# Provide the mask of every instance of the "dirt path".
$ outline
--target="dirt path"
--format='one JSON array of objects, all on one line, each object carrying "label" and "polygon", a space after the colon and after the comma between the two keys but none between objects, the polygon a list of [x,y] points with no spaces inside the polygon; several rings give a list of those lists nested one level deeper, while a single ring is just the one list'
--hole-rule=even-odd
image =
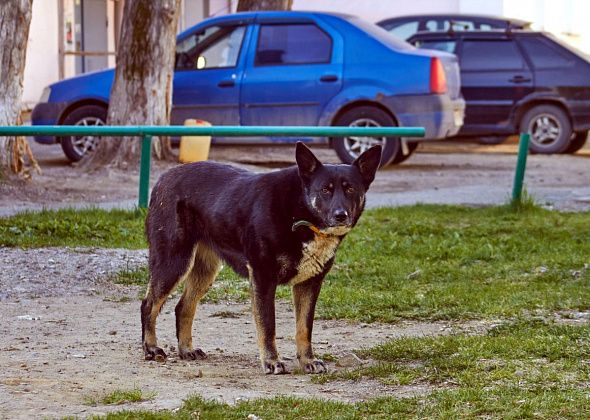
[{"label": "dirt path", "polygon": [[[337,382],[324,385],[313,384],[307,375],[264,376],[258,364],[254,327],[248,304],[204,304],[199,307],[194,326],[196,341],[209,355],[208,360],[188,363],[177,358],[173,310],[177,297],[167,304],[159,318],[158,331],[160,342],[171,356],[166,363],[144,362],[140,344],[140,329],[138,287],[116,286],[105,280],[109,274],[145,262],[145,251],[49,248],[25,251],[0,247],[0,263],[15,261],[0,274],[0,286],[4,293],[0,298],[0,333],[3,339],[0,348],[0,418],[61,417],[71,415],[84,417],[122,409],[173,409],[180,406],[184,398],[193,393],[234,404],[239,399],[285,395],[355,401],[379,395],[409,396],[430,392],[428,388],[420,386],[400,387],[384,387],[373,381]],[[454,331],[482,329],[482,323],[465,324],[404,322],[396,325],[348,323],[344,321],[317,320],[314,332],[315,350],[320,355],[329,354],[339,358],[358,348],[376,344],[393,337],[446,334]],[[290,302],[280,302],[277,312],[277,343],[292,372],[295,367],[294,323]],[[97,399],[115,390],[127,390],[135,387],[155,394],[154,400],[119,406],[93,406],[86,404],[89,398]],[[329,362],[330,370],[341,369]],[[85,262],[89,269],[80,269]]]},{"label": "dirt path", "polygon": [[[417,152],[401,165],[388,167],[380,170],[369,192],[367,203],[369,207],[408,205],[418,203],[435,203],[481,205],[503,204],[509,200],[514,176],[517,145],[514,139],[504,144],[492,146],[462,141],[446,141],[420,145]],[[136,172],[106,171],[88,174],[71,167],[58,146],[46,146],[31,144],[44,172],[34,176],[34,182],[9,185],[0,183],[0,217],[27,209],[98,205],[108,207],[133,207],[137,201],[138,189],[138,176]],[[573,211],[590,210],[590,173],[588,169],[590,142],[588,146],[574,155],[529,155],[525,183],[526,188],[541,204],[560,210]],[[294,164],[294,146],[213,146],[209,158],[258,171],[266,171]],[[314,151],[323,162],[338,163],[334,151],[325,147],[313,147]],[[160,174],[175,163],[152,165],[152,185]]]}]

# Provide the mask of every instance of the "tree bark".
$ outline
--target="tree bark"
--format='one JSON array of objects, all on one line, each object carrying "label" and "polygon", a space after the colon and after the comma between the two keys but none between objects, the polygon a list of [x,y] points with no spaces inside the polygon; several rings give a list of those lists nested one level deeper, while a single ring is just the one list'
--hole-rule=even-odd
[{"label": "tree bark", "polygon": [[[181,0],[126,0],[124,7],[115,78],[111,92],[106,125],[168,125],[170,120],[173,73],[178,15]],[[123,169],[138,167],[141,145],[141,139],[134,137],[107,137],[100,140],[95,151],[83,159],[80,165],[88,171],[107,165]],[[167,158],[171,156],[170,140],[153,138],[152,145],[157,158]]]},{"label": "tree bark", "polygon": [[292,6],[292,0],[239,0],[237,8],[237,12],[246,11],[253,11],[276,10],[291,10]]},{"label": "tree bark", "polygon": [[[0,4],[0,125],[20,125],[21,98],[23,87],[23,79],[29,30],[32,8],[32,0],[2,0]],[[30,160],[29,164],[39,169],[29,149],[27,140],[23,137],[0,137],[0,176],[8,177],[12,174],[30,175],[26,159]]]}]

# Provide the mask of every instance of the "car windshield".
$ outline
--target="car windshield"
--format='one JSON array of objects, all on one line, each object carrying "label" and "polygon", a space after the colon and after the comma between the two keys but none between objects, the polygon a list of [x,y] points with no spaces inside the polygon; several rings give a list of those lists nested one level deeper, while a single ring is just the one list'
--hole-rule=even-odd
[{"label": "car windshield", "polygon": [[399,39],[381,27],[354,16],[347,17],[351,23],[363,31],[367,33],[385,45],[396,50],[410,50],[414,48],[413,46]]}]

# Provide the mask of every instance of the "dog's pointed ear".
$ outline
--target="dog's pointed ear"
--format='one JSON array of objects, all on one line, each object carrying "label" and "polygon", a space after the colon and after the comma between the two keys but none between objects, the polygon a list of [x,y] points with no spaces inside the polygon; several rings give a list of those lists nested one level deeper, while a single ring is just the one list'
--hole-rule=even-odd
[{"label": "dog's pointed ear", "polygon": [[368,189],[370,185],[373,181],[381,160],[381,155],[382,149],[381,145],[375,145],[361,154],[352,164],[352,166],[357,168],[361,175],[362,179],[366,189]]},{"label": "dog's pointed ear", "polygon": [[299,172],[300,177],[305,180],[309,179],[310,176],[320,168],[322,167],[322,164],[305,144],[301,142],[297,142],[296,147],[296,161],[298,166]]}]

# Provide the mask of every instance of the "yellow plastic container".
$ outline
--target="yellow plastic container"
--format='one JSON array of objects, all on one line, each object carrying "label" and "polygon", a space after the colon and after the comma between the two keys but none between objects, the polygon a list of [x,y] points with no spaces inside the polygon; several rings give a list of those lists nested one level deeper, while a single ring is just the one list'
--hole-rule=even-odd
[{"label": "yellow plastic container", "polygon": [[[211,140],[211,136],[182,136],[180,141],[179,160],[182,163],[186,163],[207,160],[209,155]],[[187,119],[184,123],[185,126],[211,126],[210,122],[196,119]]]}]

